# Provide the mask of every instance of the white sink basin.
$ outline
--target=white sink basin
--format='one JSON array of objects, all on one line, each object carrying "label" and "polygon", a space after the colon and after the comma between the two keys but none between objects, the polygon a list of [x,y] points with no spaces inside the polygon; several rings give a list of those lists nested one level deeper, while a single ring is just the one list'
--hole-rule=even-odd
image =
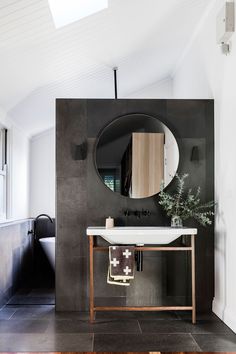
[{"label": "white sink basin", "polygon": [[111,244],[124,244],[126,245],[130,244],[137,245],[143,245],[168,244],[170,243],[182,235],[197,235],[197,228],[187,228],[157,227],[115,227],[108,229],[104,227],[88,227],[86,232],[88,236],[100,236],[104,239]]}]

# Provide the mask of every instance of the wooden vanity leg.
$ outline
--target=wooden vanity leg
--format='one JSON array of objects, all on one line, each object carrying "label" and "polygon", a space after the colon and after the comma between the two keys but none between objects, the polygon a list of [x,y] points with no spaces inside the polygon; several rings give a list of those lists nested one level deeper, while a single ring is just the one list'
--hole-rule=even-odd
[{"label": "wooden vanity leg", "polygon": [[93,266],[94,258],[93,251],[94,241],[93,236],[89,236],[89,250],[90,268],[90,284],[89,282],[90,288],[90,322],[92,323],[94,320],[94,264]]},{"label": "wooden vanity leg", "polygon": [[191,262],[192,280],[192,323],[195,324],[196,322],[196,292],[195,288],[196,288],[195,284],[196,280],[195,273],[195,236],[193,235],[191,235],[191,249],[192,247],[191,254]]}]

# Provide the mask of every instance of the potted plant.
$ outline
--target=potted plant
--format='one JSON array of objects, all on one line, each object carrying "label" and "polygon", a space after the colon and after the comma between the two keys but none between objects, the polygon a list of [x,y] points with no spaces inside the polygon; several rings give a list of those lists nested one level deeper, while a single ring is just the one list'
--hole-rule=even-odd
[{"label": "potted plant", "polygon": [[206,226],[211,224],[212,222],[210,217],[214,215],[214,212],[211,210],[215,204],[213,200],[202,204],[200,198],[200,187],[198,187],[195,193],[190,188],[186,193],[185,188],[185,180],[188,176],[188,174],[184,174],[181,176],[176,173],[175,177],[177,181],[177,190],[173,193],[169,193],[164,191],[164,183],[162,182],[160,190],[159,199],[159,203],[163,208],[171,219],[171,227],[183,227],[183,221],[192,218],[196,219],[201,225]]}]

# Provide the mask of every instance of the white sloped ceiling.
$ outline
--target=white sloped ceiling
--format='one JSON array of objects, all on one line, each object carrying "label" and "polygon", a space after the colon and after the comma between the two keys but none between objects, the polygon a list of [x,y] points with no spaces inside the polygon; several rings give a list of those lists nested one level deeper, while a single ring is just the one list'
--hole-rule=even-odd
[{"label": "white sloped ceiling", "polygon": [[169,76],[211,0],[109,0],[109,8],[57,30],[54,26],[47,0],[0,0],[0,106],[7,110],[15,122],[26,130],[28,134],[35,134],[54,125],[54,103],[56,97],[85,97],[108,98],[113,97],[113,81],[112,66],[118,66],[119,88],[119,97],[125,97]]}]

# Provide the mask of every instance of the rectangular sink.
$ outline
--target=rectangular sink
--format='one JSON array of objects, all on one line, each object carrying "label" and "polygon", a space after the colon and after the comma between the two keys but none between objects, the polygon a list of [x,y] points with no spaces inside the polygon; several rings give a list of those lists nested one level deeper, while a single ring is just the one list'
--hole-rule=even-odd
[{"label": "rectangular sink", "polygon": [[172,242],[178,238],[182,235],[197,235],[197,228],[190,228],[156,227],[115,227],[107,229],[104,227],[88,227],[86,232],[88,236],[99,236],[101,237],[111,244],[140,245],[155,245],[168,244]]}]

